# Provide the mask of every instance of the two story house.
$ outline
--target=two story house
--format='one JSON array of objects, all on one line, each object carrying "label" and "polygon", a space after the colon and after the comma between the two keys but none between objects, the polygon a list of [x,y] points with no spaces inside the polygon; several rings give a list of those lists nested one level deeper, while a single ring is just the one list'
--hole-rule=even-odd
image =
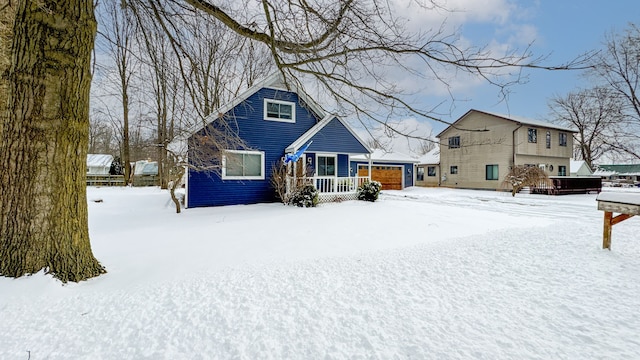
[{"label": "two story house", "polygon": [[471,109],[450,126],[437,135],[440,143],[439,179],[440,186],[475,189],[504,189],[502,182],[513,165],[537,166],[541,168],[550,176],[569,176],[570,160],[572,154],[574,129],[540,121],[513,116],[504,115]]},{"label": "two story house", "polygon": [[259,203],[278,201],[271,181],[274,166],[294,154],[296,167],[303,170],[304,181],[313,185],[318,189],[321,201],[355,199],[358,185],[372,178],[368,174],[358,175],[353,168],[351,157],[366,158],[367,166],[371,170],[371,149],[345,121],[337,116],[327,113],[292,82],[287,86],[279,73],[275,73],[247,90],[212,114],[206,121],[206,125],[194,131],[188,141],[190,154],[194,152],[194,144],[208,136],[207,129],[223,123],[242,140],[242,145],[232,148],[218,149],[223,153],[221,161],[212,158],[211,170],[188,167],[186,178],[186,208]]}]

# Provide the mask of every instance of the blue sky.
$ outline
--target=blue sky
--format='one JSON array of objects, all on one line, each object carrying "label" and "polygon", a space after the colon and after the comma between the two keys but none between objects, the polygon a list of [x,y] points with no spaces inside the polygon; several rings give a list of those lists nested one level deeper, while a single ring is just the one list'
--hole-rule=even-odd
[{"label": "blue sky", "polygon": [[[601,49],[606,32],[622,32],[629,22],[640,23],[640,0],[613,0],[608,2],[591,0],[550,0],[528,1],[486,0],[484,6],[493,6],[496,15],[492,18],[486,14],[473,15],[473,10],[469,10],[464,22],[460,23],[463,37],[468,38],[475,45],[489,44],[494,41],[523,49],[529,40],[535,38],[532,49],[535,55],[549,55],[547,63],[552,65],[568,61],[587,51]],[[570,91],[589,85],[580,71],[550,71],[535,70],[526,72],[529,78],[528,84],[514,86],[507,101],[498,103],[499,97],[497,89],[482,85],[463,92],[458,98],[467,100],[457,103],[450,116],[443,116],[444,120],[453,121],[472,108],[544,120],[548,112],[547,104],[550,97],[557,95],[563,95]],[[438,133],[445,125],[433,124],[434,133]],[[463,9],[465,0],[457,0],[458,6]]]}]

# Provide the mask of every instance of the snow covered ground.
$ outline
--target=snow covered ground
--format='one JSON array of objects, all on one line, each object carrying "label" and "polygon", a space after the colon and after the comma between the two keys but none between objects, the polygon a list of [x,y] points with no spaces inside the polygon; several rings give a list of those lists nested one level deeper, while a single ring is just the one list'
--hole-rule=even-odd
[{"label": "snow covered ground", "polygon": [[106,275],[81,283],[64,285],[42,274],[16,279],[0,278],[0,359],[444,359],[555,359],[640,358],[640,218],[632,218],[613,227],[612,251],[602,250],[602,213],[596,209],[596,195],[547,196],[478,191],[417,188],[385,192],[377,203],[351,202],[325,204],[309,210],[272,204],[191,209],[175,215],[166,193],[154,188],[88,188],[91,236],[94,253],[108,271]]}]

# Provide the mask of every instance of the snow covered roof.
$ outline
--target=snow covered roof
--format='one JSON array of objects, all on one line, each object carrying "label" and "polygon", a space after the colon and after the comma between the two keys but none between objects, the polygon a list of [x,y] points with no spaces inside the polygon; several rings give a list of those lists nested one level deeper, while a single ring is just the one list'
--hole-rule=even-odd
[{"label": "snow covered roof", "polygon": [[[374,149],[371,155],[372,161],[379,162],[385,162],[389,163],[393,162],[412,163],[419,163],[419,160],[406,154],[398,152],[388,152],[384,150],[380,149]],[[357,155],[351,157],[351,160],[360,161],[368,161],[365,155]]]},{"label": "snow covered roof", "polygon": [[439,147],[434,148],[434,149],[423,155],[419,158],[419,163],[422,164],[439,164],[440,162],[440,151]]},{"label": "snow covered roof", "polygon": [[598,165],[596,170],[594,174],[598,173],[599,174],[610,173],[606,176],[617,174],[618,175],[627,175],[631,176],[640,175],[640,164],[623,164],[617,165]]},{"label": "snow covered roof", "polygon": [[640,205],[640,193],[624,192],[602,192],[598,195],[596,200],[627,204]]},{"label": "snow covered roof", "polygon": [[113,156],[108,154],[88,154],[87,157],[87,166],[90,167],[110,167],[113,161]]},{"label": "snow covered roof", "polygon": [[576,160],[570,159],[570,172],[575,172],[579,169],[585,164],[584,160]]}]

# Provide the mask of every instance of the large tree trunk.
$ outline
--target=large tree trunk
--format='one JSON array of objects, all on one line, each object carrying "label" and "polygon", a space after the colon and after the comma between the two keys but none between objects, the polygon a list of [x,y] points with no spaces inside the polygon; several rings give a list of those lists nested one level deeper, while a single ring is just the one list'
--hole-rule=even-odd
[{"label": "large tree trunk", "polygon": [[37,272],[43,269],[63,281],[78,281],[99,275],[105,271],[92,254],[89,240],[86,192],[86,162],[89,121],[90,62],[96,31],[93,0],[40,0],[42,1],[19,1],[14,28],[7,109],[3,115],[0,130],[0,265],[0,275],[16,277]]}]

